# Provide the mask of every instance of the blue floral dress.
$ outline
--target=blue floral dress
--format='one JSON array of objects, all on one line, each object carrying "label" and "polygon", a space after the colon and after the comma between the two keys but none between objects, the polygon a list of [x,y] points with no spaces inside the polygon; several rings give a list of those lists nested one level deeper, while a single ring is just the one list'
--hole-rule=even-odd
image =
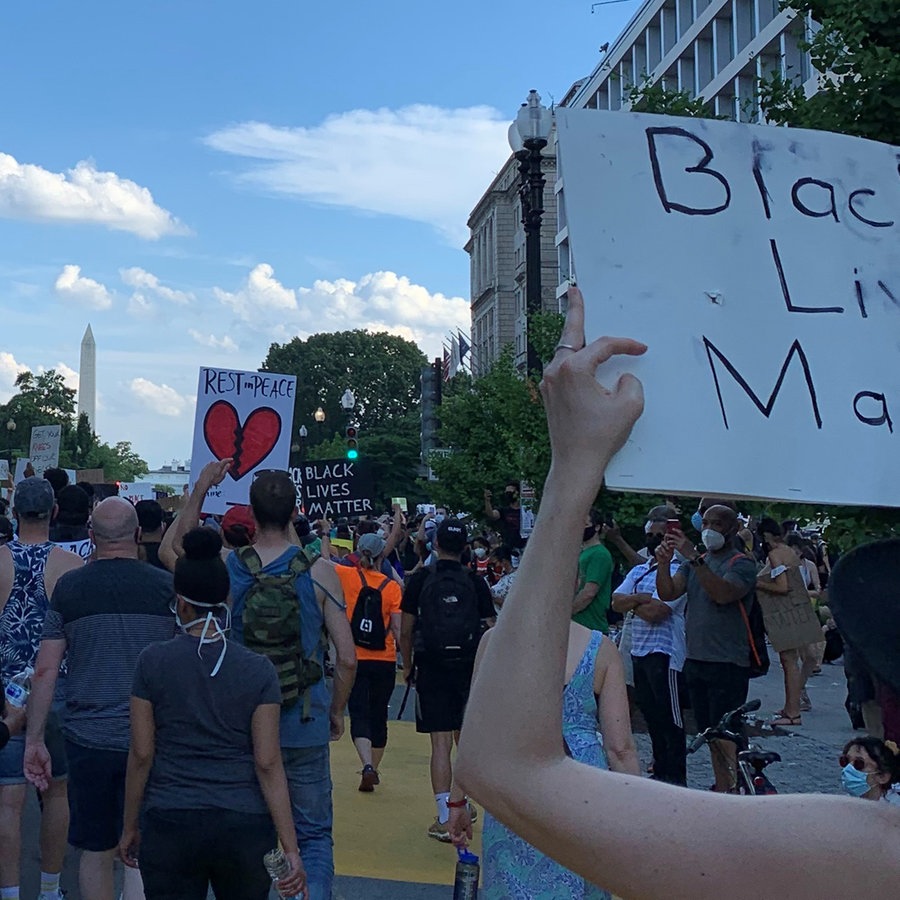
[{"label": "blue floral dress", "polygon": [[[609,900],[610,894],[583,879],[541,853],[485,811],[482,843],[483,851],[483,881],[482,896],[488,900]],[[595,659],[603,638],[602,632],[593,632],[591,639],[563,695],[563,735],[573,759],[603,770],[608,767],[597,722],[597,707],[593,689]]]}]

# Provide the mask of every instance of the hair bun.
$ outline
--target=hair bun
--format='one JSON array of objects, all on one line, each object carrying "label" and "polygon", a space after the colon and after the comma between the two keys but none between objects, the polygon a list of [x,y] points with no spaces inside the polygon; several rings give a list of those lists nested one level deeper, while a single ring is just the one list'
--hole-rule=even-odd
[{"label": "hair bun", "polygon": [[189,560],[208,560],[218,558],[223,545],[219,534],[209,527],[201,526],[190,530],[183,538],[183,546],[185,557]]}]

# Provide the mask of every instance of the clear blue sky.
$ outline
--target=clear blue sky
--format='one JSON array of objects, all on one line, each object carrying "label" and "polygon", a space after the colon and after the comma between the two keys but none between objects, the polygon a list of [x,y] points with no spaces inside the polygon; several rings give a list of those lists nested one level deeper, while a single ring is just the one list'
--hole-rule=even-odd
[{"label": "clear blue sky", "polygon": [[416,340],[426,353],[436,354],[443,334],[458,325],[468,330],[468,259],[463,251],[466,215],[507,158],[506,126],[531,87],[549,103],[597,65],[601,43],[613,40],[640,4],[631,0],[591,11],[590,2],[516,3],[500,0],[345,2],[166,0],[8,0],[0,6],[0,79],[5,89],[0,115],[0,403],[8,398],[17,370],[57,367],[76,384],[81,334],[90,321],[98,346],[98,432],[109,442],[128,438],[152,466],[189,456],[198,366],[257,368],[272,340],[356,327],[385,328]]}]

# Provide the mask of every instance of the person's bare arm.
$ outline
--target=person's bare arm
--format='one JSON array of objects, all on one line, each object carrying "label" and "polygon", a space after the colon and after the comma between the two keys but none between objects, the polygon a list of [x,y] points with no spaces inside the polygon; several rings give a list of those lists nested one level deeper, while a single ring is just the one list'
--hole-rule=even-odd
[{"label": "person's bare arm", "polygon": [[392,613],[390,617],[390,629],[395,641],[395,645],[399,649],[401,645],[401,635],[402,613]]},{"label": "person's bare arm", "polygon": [[209,462],[201,472],[185,505],[171,526],[166,529],[158,550],[159,559],[169,571],[174,571],[177,560],[183,553],[182,541],[185,534],[198,524],[204,498],[209,490],[223,481],[232,462],[231,458]]},{"label": "person's bare arm", "polygon": [[136,869],[140,840],[139,817],[145,790],[155,755],[155,719],[152,702],[132,695],[130,702],[130,716],[131,734],[126,779],[123,824],[123,829],[119,844],[119,856],[126,865]]},{"label": "person's bare arm", "polygon": [[636,616],[651,624],[658,624],[665,621],[671,616],[672,612],[671,607],[666,603],[657,598],[650,596],[649,601],[636,607],[634,611]]},{"label": "person's bare arm", "polygon": [[492,492],[488,489],[484,489],[484,510],[486,518],[490,521],[495,521],[500,519],[500,512],[492,506]]},{"label": "person's bare arm", "polygon": [[[331,563],[319,558],[311,569],[313,577],[320,587],[317,592],[322,603],[326,632],[334,645],[336,654],[330,714],[332,740],[337,740],[342,736],[344,728],[344,713],[355,678],[357,663],[356,651],[345,606],[341,582]],[[327,593],[321,592],[323,587]]]},{"label": "person's bare arm", "polygon": [[572,613],[578,613],[586,609],[595,598],[599,592],[599,585],[594,582],[587,582],[576,596],[572,606]]},{"label": "person's bare arm", "polygon": [[50,640],[44,639],[41,643],[35,665],[35,672],[32,677],[31,690],[27,705],[26,743],[24,763],[25,774],[29,781],[41,790],[45,790],[53,776],[50,757],[44,742],[45,727],[52,703],[59,669],[65,654],[67,645],[64,639]]},{"label": "person's bare arm", "polygon": [[655,554],[658,565],[656,581],[656,590],[661,600],[666,601],[673,601],[682,595],[686,589],[686,577],[679,571],[674,576],[671,574],[670,567],[674,554],[674,543],[667,537],[657,549]]},{"label": "person's bare arm", "polygon": [[412,675],[413,659],[413,635],[417,616],[406,612],[401,612],[401,624],[400,647],[405,679],[408,683]]},{"label": "person's bare arm", "polygon": [[602,642],[595,661],[594,693],[598,698],[598,720],[610,771],[639,776],[640,770],[637,752],[631,728],[629,705],[625,682],[624,666],[618,649],[611,640],[604,638]]},{"label": "person's bare arm", "polygon": [[291,874],[278,884],[283,896],[293,896],[303,890],[306,882],[306,874],[300,858],[287,781],[283,765],[279,737],[280,704],[269,703],[256,706],[251,719],[251,728],[255,771],[281,846],[291,867]]},{"label": "person's bare arm", "polygon": [[653,599],[652,594],[642,592],[633,594],[615,593],[612,595],[611,602],[612,607],[615,611],[623,614],[637,609],[641,605],[650,603]]},{"label": "person's bare arm", "polygon": [[614,520],[612,525],[603,525],[601,532],[601,536],[604,541],[608,541],[615,545],[625,559],[629,567],[634,567],[639,565],[646,561],[630,546],[623,536]]},{"label": "person's bare arm", "polygon": [[391,530],[386,540],[382,556],[388,557],[399,542],[403,532],[403,513],[399,504],[393,504],[393,521]]},{"label": "person's bare arm", "polygon": [[[531,546],[473,683],[455,769],[460,780],[487,809],[531,844],[589,880],[631,900],[658,900],[661,884],[672,900],[757,900],[760,885],[747,875],[747,859],[766,859],[766,892],[806,900],[829,896],[856,896],[862,883],[873,896],[891,896],[900,877],[900,860],[895,852],[900,835],[900,816],[886,805],[820,795],[785,795],[751,798],[685,789],[653,781],[589,768],[566,758],[560,740],[562,697],[558,687],[564,674],[571,595],[569,587],[584,519],[598,491],[607,462],[624,441],[643,405],[638,384],[628,375],[609,393],[594,380],[596,366],[615,352],[640,352],[640,346],[603,338],[578,354],[562,349],[545,369],[543,391],[550,430],[552,461]],[[573,288],[562,342],[581,347],[583,339],[583,299]],[[795,830],[797,821],[805,822],[801,849],[816,852],[820,864],[797,871],[798,842],[783,839]],[[847,834],[854,834],[856,853],[846,855]],[[672,838],[690,834],[689,842]]]}]

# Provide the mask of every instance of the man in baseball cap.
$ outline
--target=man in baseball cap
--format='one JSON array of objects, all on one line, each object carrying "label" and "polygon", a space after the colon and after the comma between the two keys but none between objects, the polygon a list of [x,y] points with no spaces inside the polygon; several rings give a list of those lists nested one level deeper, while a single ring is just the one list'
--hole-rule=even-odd
[{"label": "man in baseball cap", "polygon": [[49,520],[56,502],[53,488],[50,482],[41,477],[31,476],[20,481],[14,491],[14,511],[17,516],[31,520]]}]

